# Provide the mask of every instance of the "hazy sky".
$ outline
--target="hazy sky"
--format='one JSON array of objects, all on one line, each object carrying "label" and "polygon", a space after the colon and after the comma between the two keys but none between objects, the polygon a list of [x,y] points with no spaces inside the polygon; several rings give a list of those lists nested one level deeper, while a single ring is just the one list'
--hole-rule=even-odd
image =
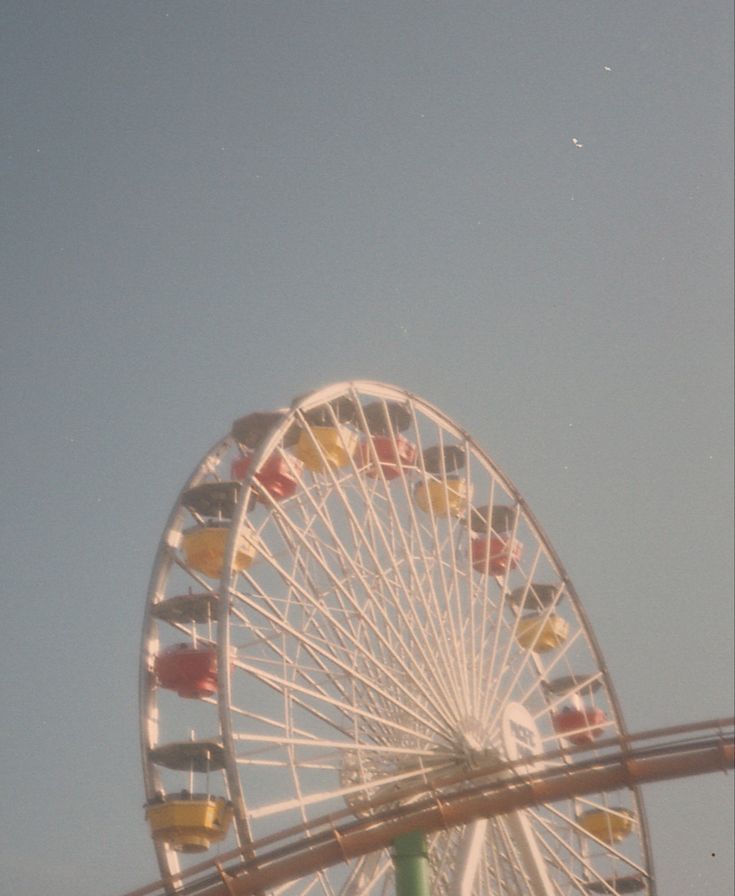
[{"label": "hazy sky", "polygon": [[[518,485],[560,554],[591,617],[632,730],[728,715],[733,712],[732,557],[732,8],[728,0],[546,0],[542,2],[404,0],[6,0],[0,6],[2,263],[0,348],[3,625],[0,752],[0,891],[61,896],[115,896],[158,875],[143,814],[137,734],[137,661],[145,591],[159,535],[181,485],[202,454],[242,413],[285,405],[296,394],[331,381],[364,376],[405,386],[438,405],[471,432]],[[711,776],[645,788],[661,896],[725,894],[733,881],[732,777]]]}]

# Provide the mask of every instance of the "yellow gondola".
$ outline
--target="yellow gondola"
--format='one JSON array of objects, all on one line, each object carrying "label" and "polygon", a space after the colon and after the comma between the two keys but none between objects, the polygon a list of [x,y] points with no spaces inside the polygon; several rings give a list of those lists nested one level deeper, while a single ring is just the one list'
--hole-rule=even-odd
[{"label": "yellow gondola", "polygon": [[167,844],[176,851],[187,853],[203,852],[216,842],[223,840],[227,834],[233,815],[232,804],[223,798],[204,795],[187,795],[166,797],[157,802],[151,802],[146,807],[146,817],[149,822],[153,839]]},{"label": "yellow gondola", "polygon": [[519,644],[525,649],[531,650],[536,653],[542,653],[556,648],[563,644],[568,635],[569,624],[562,618],[553,614],[545,618],[543,614],[532,614],[519,618],[516,634],[516,638]]},{"label": "yellow gondola", "polygon": [[619,807],[608,809],[592,809],[585,812],[577,818],[577,822],[586,832],[607,844],[619,842],[631,833],[634,825],[634,814],[627,809]]},{"label": "yellow gondola", "polygon": [[426,512],[432,510],[437,517],[460,517],[464,511],[468,500],[466,482],[463,478],[447,476],[446,480],[440,479],[432,479],[418,484],[414,493],[415,500],[420,509]]},{"label": "yellow gondola", "polygon": [[[220,578],[223,561],[229,535],[228,525],[209,524],[204,526],[191,528],[184,532],[182,538],[182,547],[187,565],[210,578]],[[256,550],[252,540],[246,532],[240,532],[233,562],[234,568],[239,571],[247,569],[255,558]]]},{"label": "yellow gondola", "polygon": [[317,473],[322,472],[328,467],[337,469],[347,466],[357,447],[359,436],[343,426],[313,426],[302,430],[294,450],[295,455],[299,458],[310,471]]}]

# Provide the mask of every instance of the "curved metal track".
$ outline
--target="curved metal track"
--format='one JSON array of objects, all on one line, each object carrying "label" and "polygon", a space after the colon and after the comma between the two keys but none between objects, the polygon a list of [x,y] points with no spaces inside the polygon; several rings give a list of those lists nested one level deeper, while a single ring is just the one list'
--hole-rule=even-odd
[{"label": "curved metal track", "polygon": [[[399,834],[419,830],[428,833],[452,826],[594,792],[719,771],[724,772],[735,768],[735,718],[651,730],[620,739],[610,738],[596,746],[613,750],[602,757],[584,758],[585,748],[574,748],[580,759],[571,765],[552,764],[561,758],[562,750],[505,764],[513,778],[488,784],[474,783],[497,771],[497,765],[474,768],[458,780],[427,780],[408,794],[416,801],[407,806],[385,809],[386,800],[376,802],[368,819],[337,825],[338,818],[324,818],[310,825],[308,830],[285,831],[252,845],[259,858],[243,860],[240,850],[220,856],[218,860],[201,863],[180,876],[180,893],[187,896],[253,896],[264,890],[347,860],[386,848]],[[129,893],[124,896],[161,896],[166,890],[166,883],[159,881]]]}]

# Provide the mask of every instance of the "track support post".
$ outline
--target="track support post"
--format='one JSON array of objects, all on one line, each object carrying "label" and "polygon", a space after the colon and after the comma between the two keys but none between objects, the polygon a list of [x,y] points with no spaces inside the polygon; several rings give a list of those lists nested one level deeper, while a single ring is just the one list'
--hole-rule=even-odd
[{"label": "track support post", "polygon": [[393,841],[392,849],[395,877],[395,890],[396,896],[430,896],[428,851],[425,836],[422,832],[418,831],[401,835]]}]

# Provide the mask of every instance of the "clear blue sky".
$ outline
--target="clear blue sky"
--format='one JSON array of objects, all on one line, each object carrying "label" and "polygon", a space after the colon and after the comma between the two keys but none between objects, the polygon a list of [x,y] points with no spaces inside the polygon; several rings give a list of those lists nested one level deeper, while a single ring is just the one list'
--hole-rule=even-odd
[{"label": "clear blue sky", "polygon": [[[3,625],[0,752],[0,891],[61,896],[112,896],[157,876],[143,814],[137,739],[137,654],[146,585],[161,528],[189,470],[238,415],[287,403],[293,395],[334,380],[367,377],[407,386],[462,422],[520,487],[567,566],[590,615],[633,730],[733,713],[732,508],[732,8],[726,0],[485,2],[421,0],[241,0],[6,0],[0,16],[2,231],[0,356]],[[732,779],[714,776],[645,790],[661,894],[726,894],[733,880]]]}]

